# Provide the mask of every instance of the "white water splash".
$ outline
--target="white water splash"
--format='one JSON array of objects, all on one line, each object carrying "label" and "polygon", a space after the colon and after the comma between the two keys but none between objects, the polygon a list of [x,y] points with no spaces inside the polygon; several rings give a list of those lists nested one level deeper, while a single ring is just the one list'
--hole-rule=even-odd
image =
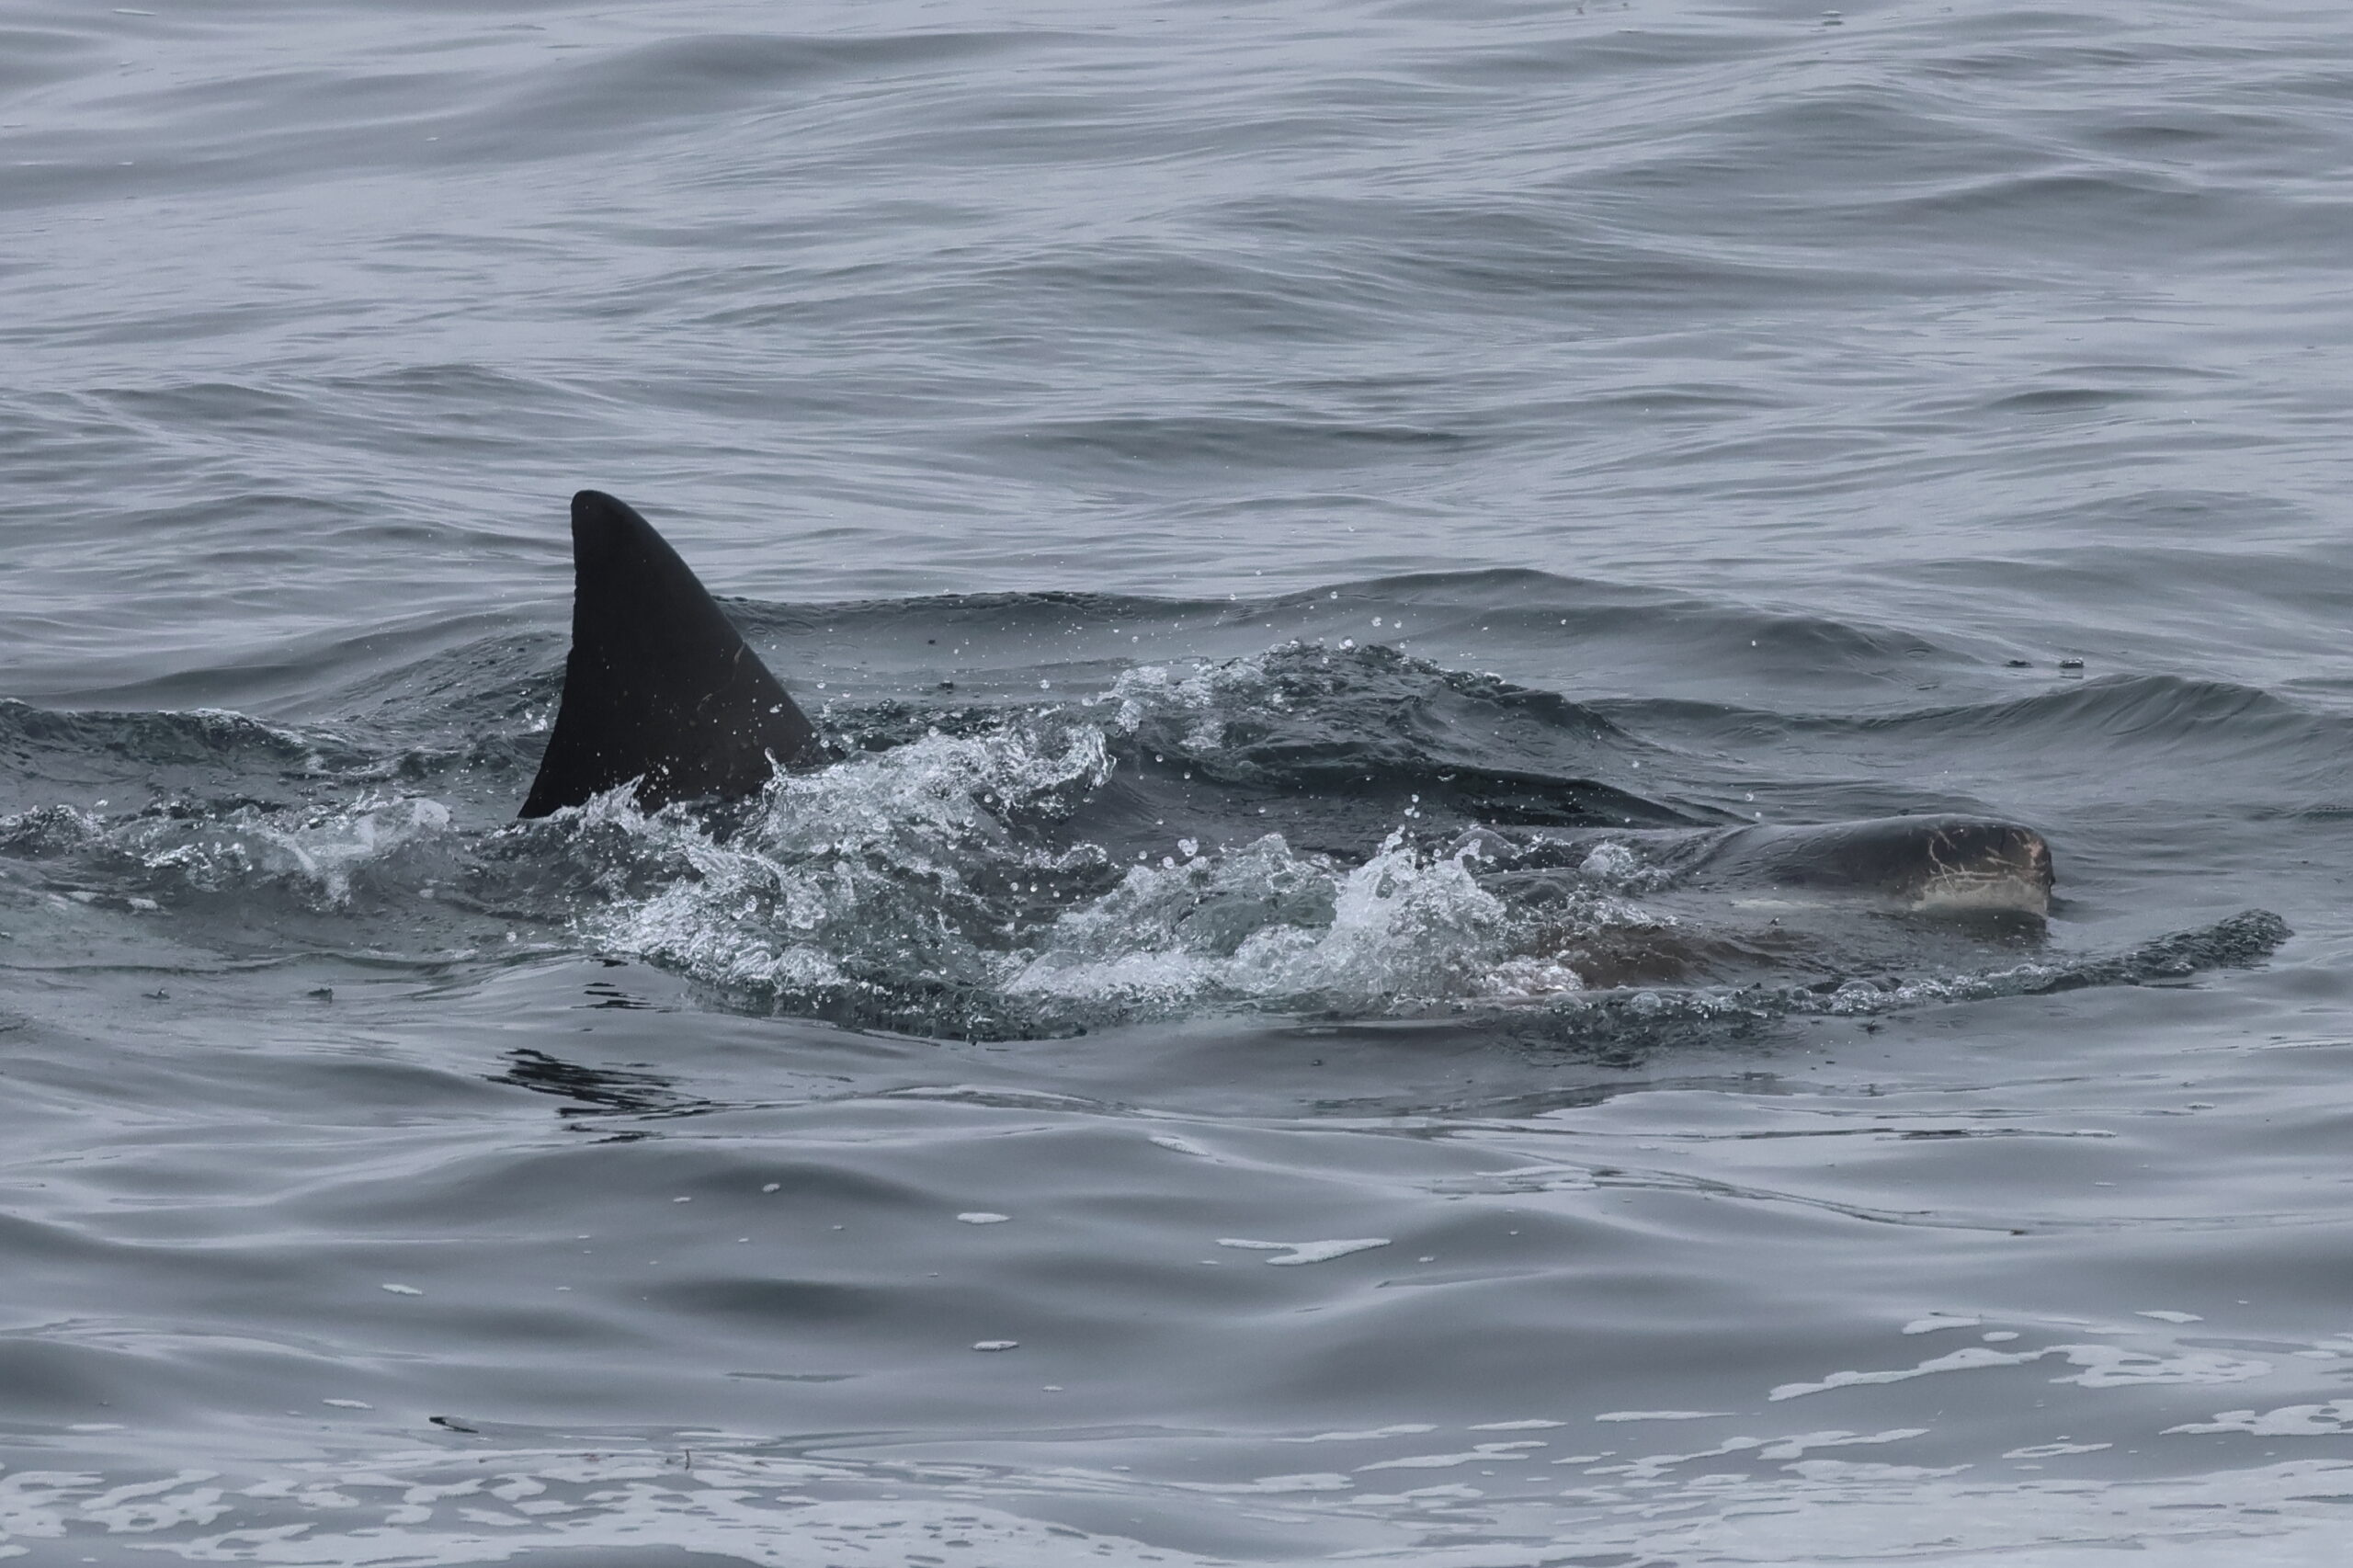
[{"label": "white water splash", "polygon": [[154,891],[165,893],[219,892],[272,884],[295,889],[313,903],[332,908],[349,905],[358,881],[373,872],[398,875],[398,863],[416,851],[434,860],[455,858],[456,850],[449,809],[435,799],[368,796],[347,805],[289,813],[241,807],[212,819],[186,821],[171,817],[137,817],[107,830],[108,842],[138,861]]},{"label": "white water splash", "polygon": [[1465,857],[1423,855],[1393,835],[1362,865],[1347,869],[1322,856],[1294,852],[1279,834],[1269,834],[1233,852],[1206,856],[1180,867],[1134,867],[1111,893],[1061,916],[1008,988],[1016,993],[1114,1004],[1131,1011],[1175,1011],[1205,1004],[1308,1005],[1371,1014],[1438,999],[1544,995],[1579,990],[1583,982],[1563,960],[1518,951],[1524,924],[1500,899],[1479,885]]}]

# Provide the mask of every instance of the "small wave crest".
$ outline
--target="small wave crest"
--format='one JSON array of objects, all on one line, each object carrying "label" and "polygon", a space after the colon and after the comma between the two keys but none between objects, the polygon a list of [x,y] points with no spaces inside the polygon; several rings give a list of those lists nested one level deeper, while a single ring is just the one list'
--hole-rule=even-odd
[{"label": "small wave crest", "polygon": [[455,870],[460,852],[448,807],[432,799],[370,795],[355,801],[291,812],[244,802],[216,812],[183,804],[119,816],[54,804],[0,818],[0,853],[44,864],[63,886],[87,882],[117,899],[155,908],[158,903],[277,889],[315,910],[347,909],[368,892],[411,892]]}]

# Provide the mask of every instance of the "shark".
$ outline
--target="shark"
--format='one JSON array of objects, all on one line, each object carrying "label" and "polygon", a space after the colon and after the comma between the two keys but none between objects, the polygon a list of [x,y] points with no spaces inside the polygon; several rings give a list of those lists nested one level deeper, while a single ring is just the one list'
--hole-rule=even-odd
[{"label": "shark", "polygon": [[[819,731],[671,545],[634,507],[601,491],[581,490],[570,504],[575,574],[571,639],[559,711],[519,816],[540,818],[626,786],[646,811],[685,801],[740,800],[761,792],[779,773],[822,768],[833,758]],[[1685,886],[1745,889],[1753,899],[1812,902],[1857,896],[1907,911],[2049,914],[2055,880],[2051,845],[2032,827],[1957,813],[1798,825],[1771,824],[1608,834],[1674,867]]]}]

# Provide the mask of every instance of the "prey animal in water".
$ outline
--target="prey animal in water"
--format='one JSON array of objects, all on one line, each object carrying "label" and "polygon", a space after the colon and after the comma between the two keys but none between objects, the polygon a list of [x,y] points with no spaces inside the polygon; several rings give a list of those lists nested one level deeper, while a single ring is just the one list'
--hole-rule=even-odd
[{"label": "prey animal in water", "polygon": [[[829,759],[816,729],[666,541],[632,507],[601,492],[582,490],[571,502],[576,574],[572,640],[559,713],[520,816],[541,817],[627,784],[648,811],[679,801],[739,799],[759,792],[779,770],[814,769]],[[2048,912],[2053,878],[2050,846],[2032,828],[1976,817],[1942,815],[1887,818],[1815,826],[1750,825],[1672,832],[1573,833],[1552,840],[1546,858],[1607,839],[1638,850],[1688,888],[1737,888],[1799,901],[1853,894],[1913,911]],[[1526,864],[1526,847],[1499,860]]]}]

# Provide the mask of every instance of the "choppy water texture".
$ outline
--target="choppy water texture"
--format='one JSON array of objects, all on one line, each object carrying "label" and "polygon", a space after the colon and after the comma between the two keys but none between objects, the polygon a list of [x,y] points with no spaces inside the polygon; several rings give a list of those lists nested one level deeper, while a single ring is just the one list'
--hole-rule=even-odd
[{"label": "choppy water texture", "polygon": [[[2063,0],[2037,7],[1767,4],[1050,6],[20,3],[0,23],[0,1554],[29,1562],[1023,1564],[1364,1562],[1509,1565],[2336,1563],[2353,1484],[2353,1308],[2344,1166],[2353,1108],[2348,473],[2353,27],[2341,6]],[[844,760],[718,813],[592,806],[515,824],[560,687],[570,576],[563,501],[584,484],[633,500],[679,545],[825,728]],[[1710,879],[1692,835],[1935,812],[2006,816],[2048,835],[2061,879],[2048,926]]]}]

